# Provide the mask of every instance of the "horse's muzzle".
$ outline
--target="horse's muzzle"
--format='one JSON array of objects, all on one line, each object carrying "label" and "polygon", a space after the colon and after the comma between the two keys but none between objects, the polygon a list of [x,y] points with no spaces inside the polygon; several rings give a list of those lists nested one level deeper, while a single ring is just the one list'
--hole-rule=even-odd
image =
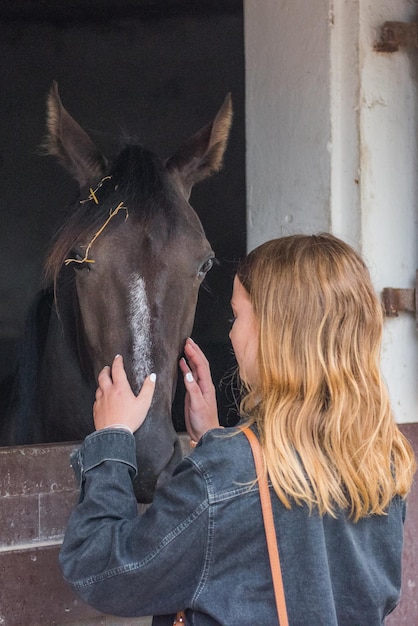
[{"label": "horse's muzzle", "polygon": [[155,450],[153,456],[149,455],[150,450],[149,447],[145,454],[141,454],[141,445],[137,443],[137,459],[138,473],[133,483],[134,491],[136,498],[139,503],[147,504],[152,502],[154,496],[155,490],[163,485],[170,480],[174,470],[182,458],[181,446],[177,435],[171,446],[171,455],[165,454],[166,462],[161,462],[164,457],[160,454],[160,450]]}]

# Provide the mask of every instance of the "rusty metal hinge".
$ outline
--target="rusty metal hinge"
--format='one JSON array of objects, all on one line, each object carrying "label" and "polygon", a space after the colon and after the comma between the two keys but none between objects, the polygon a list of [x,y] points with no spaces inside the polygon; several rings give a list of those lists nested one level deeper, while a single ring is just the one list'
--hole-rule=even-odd
[{"label": "rusty metal hinge", "polygon": [[388,288],[384,288],[382,292],[382,298],[385,314],[389,317],[394,317],[398,316],[400,311],[406,311],[415,313],[417,328],[418,330],[418,271],[417,269],[416,274],[415,288],[408,289]]},{"label": "rusty metal hinge", "polygon": [[394,52],[398,51],[400,47],[418,47],[418,23],[408,23],[392,21],[385,21],[381,28],[380,39],[374,46],[374,49],[379,52]]}]

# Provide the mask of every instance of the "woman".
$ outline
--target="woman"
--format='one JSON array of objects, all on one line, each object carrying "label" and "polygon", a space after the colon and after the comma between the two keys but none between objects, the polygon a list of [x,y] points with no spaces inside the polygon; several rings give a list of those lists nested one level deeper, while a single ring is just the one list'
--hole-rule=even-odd
[{"label": "woman", "polygon": [[[382,624],[399,600],[405,498],[410,488],[415,467],[412,450],[395,424],[378,364],[384,317],[365,265],[353,249],[330,234],[315,236],[296,235],[271,241],[259,246],[242,261],[235,278],[231,303],[234,319],[230,335],[243,387],[241,417],[259,436],[269,474],[289,622],[291,626],[376,626]],[[70,519],[60,558],[65,577],[84,600],[103,612],[127,616],[154,615],[154,625],[172,624],[174,613],[186,608],[187,624],[270,625],[278,624],[252,455],[242,428],[219,429],[214,389],[206,359],[196,344],[188,339],[180,365],[187,390],[185,408],[186,428],[197,448],[181,462],[169,484],[157,491],[153,504],[139,517],[130,478],[135,474],[135,441],[131,433],[142,425],[151,402],[155,376],[149,376],[137,398],[131,391],[120,356],[100,374],[94,412],[96,432],[88,436],[77,454],[75,465],[81,481],[81,498]]]}]

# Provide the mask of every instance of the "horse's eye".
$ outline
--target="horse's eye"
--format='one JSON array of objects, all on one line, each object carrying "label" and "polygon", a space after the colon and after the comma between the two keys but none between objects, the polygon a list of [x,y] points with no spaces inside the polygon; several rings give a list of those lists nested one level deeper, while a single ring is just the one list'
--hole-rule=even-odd
[{"label": "horse's eye", "polygon": [[78,270],[90,270],[90,263],[86,261],[84,254],[83,257],[79,251],[72,249],[68,257],[65,261],[65,265],[71,265],[73,269]]},{"label": "horse's eye", "polygon": [[203,279],[208,272],[210,271],[213,266],[214,262],[214,258],[210,257],[202,264],[199,270],[198,275],[200,279]]}]

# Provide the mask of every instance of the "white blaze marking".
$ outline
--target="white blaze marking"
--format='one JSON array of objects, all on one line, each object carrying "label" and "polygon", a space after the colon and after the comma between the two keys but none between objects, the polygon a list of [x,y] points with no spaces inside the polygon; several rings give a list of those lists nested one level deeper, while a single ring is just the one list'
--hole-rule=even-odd
[{"label": "white blaze marking", "polygon": [[150,353],[151,349],[150,320],[150,312],[146,294],[145,283],[142,277],[135,273],[132,277],[130,293],[130,317],[129,321],[133,340],[133,365],[135,381],[139,390],[146,376],[152,372],[152,365]]}]

